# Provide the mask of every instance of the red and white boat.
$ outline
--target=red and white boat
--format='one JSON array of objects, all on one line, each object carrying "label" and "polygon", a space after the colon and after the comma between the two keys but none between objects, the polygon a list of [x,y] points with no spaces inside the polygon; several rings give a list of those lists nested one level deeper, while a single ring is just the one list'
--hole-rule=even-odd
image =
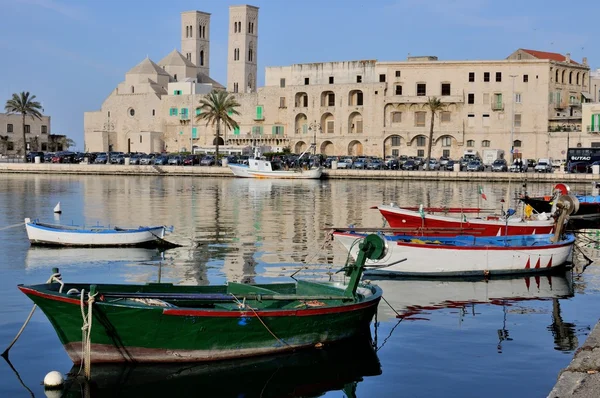
[{"label": "red and white boat", "polygon": [[[429,214],[425,208],[422,212],[392,205],[380,205],[376,207],[391,227],[408,231],[411,235],[434,236],[453,236],[459,234],[466,234],[484,236],[527,235],[553,233],[555,221],[550,215],[543,214],[537,215],[535,219],[528,220],[518,217],[509,217],[507,221],[504,217],[496,216],[469,217],[465,213],[473,213],[470,209],[455,217],[439,214]],[[453,209],[447,213],[458,213],[458,209]]]}]

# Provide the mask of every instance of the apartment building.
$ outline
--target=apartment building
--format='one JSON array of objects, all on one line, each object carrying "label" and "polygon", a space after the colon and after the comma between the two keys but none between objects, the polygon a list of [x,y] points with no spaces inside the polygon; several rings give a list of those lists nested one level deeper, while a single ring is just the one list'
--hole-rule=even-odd
[{"label": "apartment building", "polygon": [[[19,114],[12,114],[0,113],[0,155],[8,155],[23,154],[22,150],[23,146],[23,131],[22,116]],[[51,133],[51,120],[50,116],[42,116],[41,119],[26,117],[25,121],[26,151],[47,151]]]}]

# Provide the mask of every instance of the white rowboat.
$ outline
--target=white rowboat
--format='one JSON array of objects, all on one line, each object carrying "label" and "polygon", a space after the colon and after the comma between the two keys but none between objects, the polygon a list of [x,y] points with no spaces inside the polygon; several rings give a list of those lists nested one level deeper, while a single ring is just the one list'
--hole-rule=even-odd
[{"label": "white rowboat", "polygon": [[164,237],[167,230],[166,226],[154,226],[133,228],[105,227],[100,226],[92,227],[66,226],[62,225],[48,224],[26,218],[25,224],[28,237],[32,245],[71,246],[97,247],[118,246],[150,246],[164,244]]}]

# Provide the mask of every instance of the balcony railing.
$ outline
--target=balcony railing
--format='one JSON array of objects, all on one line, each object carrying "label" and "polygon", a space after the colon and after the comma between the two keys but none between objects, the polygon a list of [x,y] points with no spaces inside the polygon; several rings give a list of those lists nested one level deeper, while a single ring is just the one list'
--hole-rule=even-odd
[{"label": "balcony railing", "polygon": [[491,109],[494,111],[503,111],[504,109],[504,103],[492,103],[491,105]]},{"label": "balcony railing", "polygon": [[582,106],[581,105],[581,101],[576,99],[570,99],[569,102],[569,106],[576,107]]},{"label": "balcony railing", "polygon": [[588,125],[586,128],[587,132],[592,133],[600,133],[600,126],[593,126]]}]

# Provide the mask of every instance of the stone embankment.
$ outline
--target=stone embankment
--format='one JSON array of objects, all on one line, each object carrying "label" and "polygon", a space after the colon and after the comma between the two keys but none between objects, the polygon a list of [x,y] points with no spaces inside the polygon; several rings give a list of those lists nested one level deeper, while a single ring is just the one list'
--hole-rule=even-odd
[{"label": "stone embankment", "polygon": [[[416,180],[504,182],[526,179],[530,182],[583,182],[600,181],[600,176],[593,174],[567,174],[559,171],[547,174],[543,173],[477,172],[425,171],[368,170],[332,170],[326,169],[323,174],[324,179],[383,179]],[[233,177],[232,173],[228,167],[181,166],[129,165],[84,164],[16,163],[0,163],[0,173],[68,174],[97,175],[157,175],[180,176],[219,177]]]},{"label": "stone embankment", "polygon": [[563,369],[559,375],[558,380],[556,384],[548,396],[548,398],[596,398],[600,396],[600,324],[597,324],[587,338],[585,342],[576,352],[572,361],[567,368]]}]

